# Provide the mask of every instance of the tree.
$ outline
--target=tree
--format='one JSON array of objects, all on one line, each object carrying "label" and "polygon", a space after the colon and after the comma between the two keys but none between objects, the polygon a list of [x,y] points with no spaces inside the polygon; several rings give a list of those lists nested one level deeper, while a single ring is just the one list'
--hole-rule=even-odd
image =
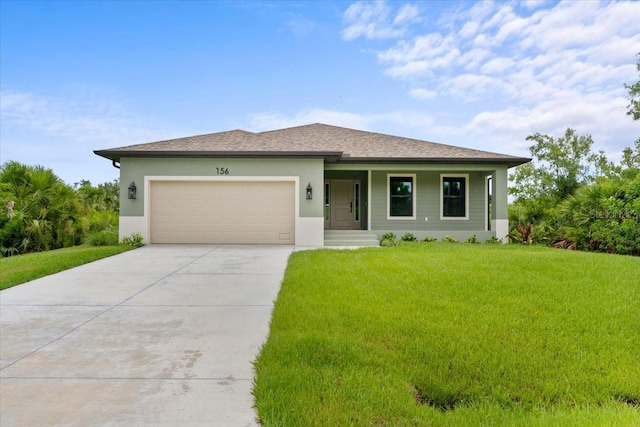
[{"label": "tree", "polygon": [[55,175],[52,171],[41,166],[27,166],[14,161],[9,161],[0,166],[0,249],[4,255],[39,251],[75,245],[81,243],[83,236],[83,207],[78,194]]},{"label": "tree", "polygon": [[100,184],[96,187],[92,186],[91,182],[87,180],[83,180],[75,185],[76,190],[82,199],[86,209],[87,229],[86,242],[92,245],[109,245],[118,243],[119,201],[119,182],[116,178],[114,181]]},{"label": "tree", "polygon": [[526,137],[527,141],[535,142],[528,149],[534,161],[517,167],[515,173],[510,176],[515,185],[508,191],[518,199],[538,198],[547,200],[551,203],[556,203],[574,193],[576,189],[583,185],[594,181],[596,176],[604,174],[613,167],[607,159],[603,151],[596,153],[592,151],[593,141],[590,135],[577,135],[574,129],[567,128],[563,136],[557,138],[537,133]]},{"label": "tree", "polygon": [[[633,84],[629,85],[624,83],[624,87],[628,90],[629,104],[627,107],[627,115],[631,115],[634,120],[640,120],[640,79]],[[640,75],[640,53],[638,53],[636,67]]]},{"label": "tree", "polygon": [[75,183],[74,186],[84,201],[85,204],[92,209],[99,212],[108,211],[117,213],[119,210],[119,180],[116,179],[111,182],[107,182],[94,187],[89,180],[82,180],[78,183]]},{"label": "tree", "polygon": [[538,133],[529,136],[525,139],[534,143],[528,148],[534,161],[517,167],[510,178],[516,185],[509,188],[509,193],[515,197],[515,202],[510,205],[509,214],[511,234],[512,239],[525,243],[542,242],[552,243],[561,237],[559,217],[557,211],[559,204],[577,191],[580,187],[593,183],[598,176],[610,174],[614,167],[607,159],[603,151],[597,152],[592,151],[593,141],[590,135],[578,135],[574,129],[567,128],[563,136],[555,137]]},{"label": "tree", "polygon": [[[577,135],[573,129],[568,128],[562,137],[557,138],[536,133],[525,138],[535,143],[529,149],[534,159],[531,163],[519,166],[510,178],[516,185],[508,191],[516,198],[509,208],[510,234],[513,239],[523,243],[544,242],[559,247],[635,255],[640,255],[640,138],[635,141],[635,146],[624,148],[620,164],[616,165],[608,161],[602,150],[597,153],[592,151],[593,141],[589,135]],[[640,80],[631,85],[624,84],[629,94],[627,113],[635,120],[640,120]],[[640,52],[636,66],[640,73]]]}]

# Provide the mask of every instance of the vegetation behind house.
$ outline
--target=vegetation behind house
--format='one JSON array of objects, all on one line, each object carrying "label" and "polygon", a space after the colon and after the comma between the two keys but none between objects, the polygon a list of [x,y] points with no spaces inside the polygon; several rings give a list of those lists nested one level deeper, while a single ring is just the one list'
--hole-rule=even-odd
[{"label": "vegetation behind house", "polygon": [[[509,210],[511,239],[524,244],[541,243],[557,247],[640,256],[640,137],[636,140],[633,147],[628,147],[623,151],[621,161],[617,164],[607,159],[603,151],[593,152],[594,142],[590,135],[578,135],[574,129],[568,128],[562,136],[556,137],[536,133],[525,138],[532,143],[529,150],[534,162],[518,166],[510,177],[513,183],[509,191],[514,200]],[[624,84],[629,94],[628,116],[640,121],[640,80],[632,85]],[[636,67],[640,74],[640,53]]]},{"label": "vegetation behind house", "polygon": [[119,188],[118,181],[100,184],[96,188],[88,181],[84,180],[71,187],[55,175],[53,171],[42,166],[29,166],[13,161],[9,161],[0,166],[0,253],[5,256],[29,253],[62,248],[87,243],[95,246],[118,244]]}]

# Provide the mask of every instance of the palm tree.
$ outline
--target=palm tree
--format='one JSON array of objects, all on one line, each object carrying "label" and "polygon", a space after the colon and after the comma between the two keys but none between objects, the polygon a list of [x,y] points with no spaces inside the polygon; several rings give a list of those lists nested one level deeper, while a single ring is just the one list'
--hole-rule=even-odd
[{"label": "palm tree", "polygon": [[[82,224],[82,205],[78,194],[55,175],[52,171],[41,166],[27,166],[14,161],[8,161],[0,167],[0,208],[5,208],[0,218],[0,249],[4,255],[54,249],[81,243],[83,233]],[[12,207],[10,215],[8,205]]]}]

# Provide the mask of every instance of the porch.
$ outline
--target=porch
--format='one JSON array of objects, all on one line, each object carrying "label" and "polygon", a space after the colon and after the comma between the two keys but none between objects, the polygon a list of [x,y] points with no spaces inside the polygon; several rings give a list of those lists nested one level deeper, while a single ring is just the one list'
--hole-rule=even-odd
[{"label": "porch", "polygon": [[338,246],[342,245],[365,246],[358,243],[363,240],[376,245],[381,235],[387,232],[394,232],[399,238],[409,231],[419,239],[427,237],[440,240],[448,236],[462,242],[473,236],[482,241],[493,237],[504,239],[508,230],[506,216],[507,168],[498,166],[413,164],[409,165],[374,164],[366,165],[341,165],[325,164],[323,193],[322,198],[325,246]]}]

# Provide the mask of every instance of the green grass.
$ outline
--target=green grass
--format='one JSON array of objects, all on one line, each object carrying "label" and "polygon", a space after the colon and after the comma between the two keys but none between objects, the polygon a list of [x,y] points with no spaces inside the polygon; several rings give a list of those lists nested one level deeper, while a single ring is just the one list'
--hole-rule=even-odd
[{"label": "green grass", "polygon": [[257,377],[254,389],[259,417],[264,426],[496,426],[640,426],[640,258],[517,246],[451,244],[441,243],[343,251],[320,250],[293,253],[275,307],[269,336],[256,362]]},{"label": "green grass", "polygon": [[116,246],[81,246],[29,254],[0,258],[0,289],[4,289],[64,270],[133,249],[132,246],[118,245]]}]

